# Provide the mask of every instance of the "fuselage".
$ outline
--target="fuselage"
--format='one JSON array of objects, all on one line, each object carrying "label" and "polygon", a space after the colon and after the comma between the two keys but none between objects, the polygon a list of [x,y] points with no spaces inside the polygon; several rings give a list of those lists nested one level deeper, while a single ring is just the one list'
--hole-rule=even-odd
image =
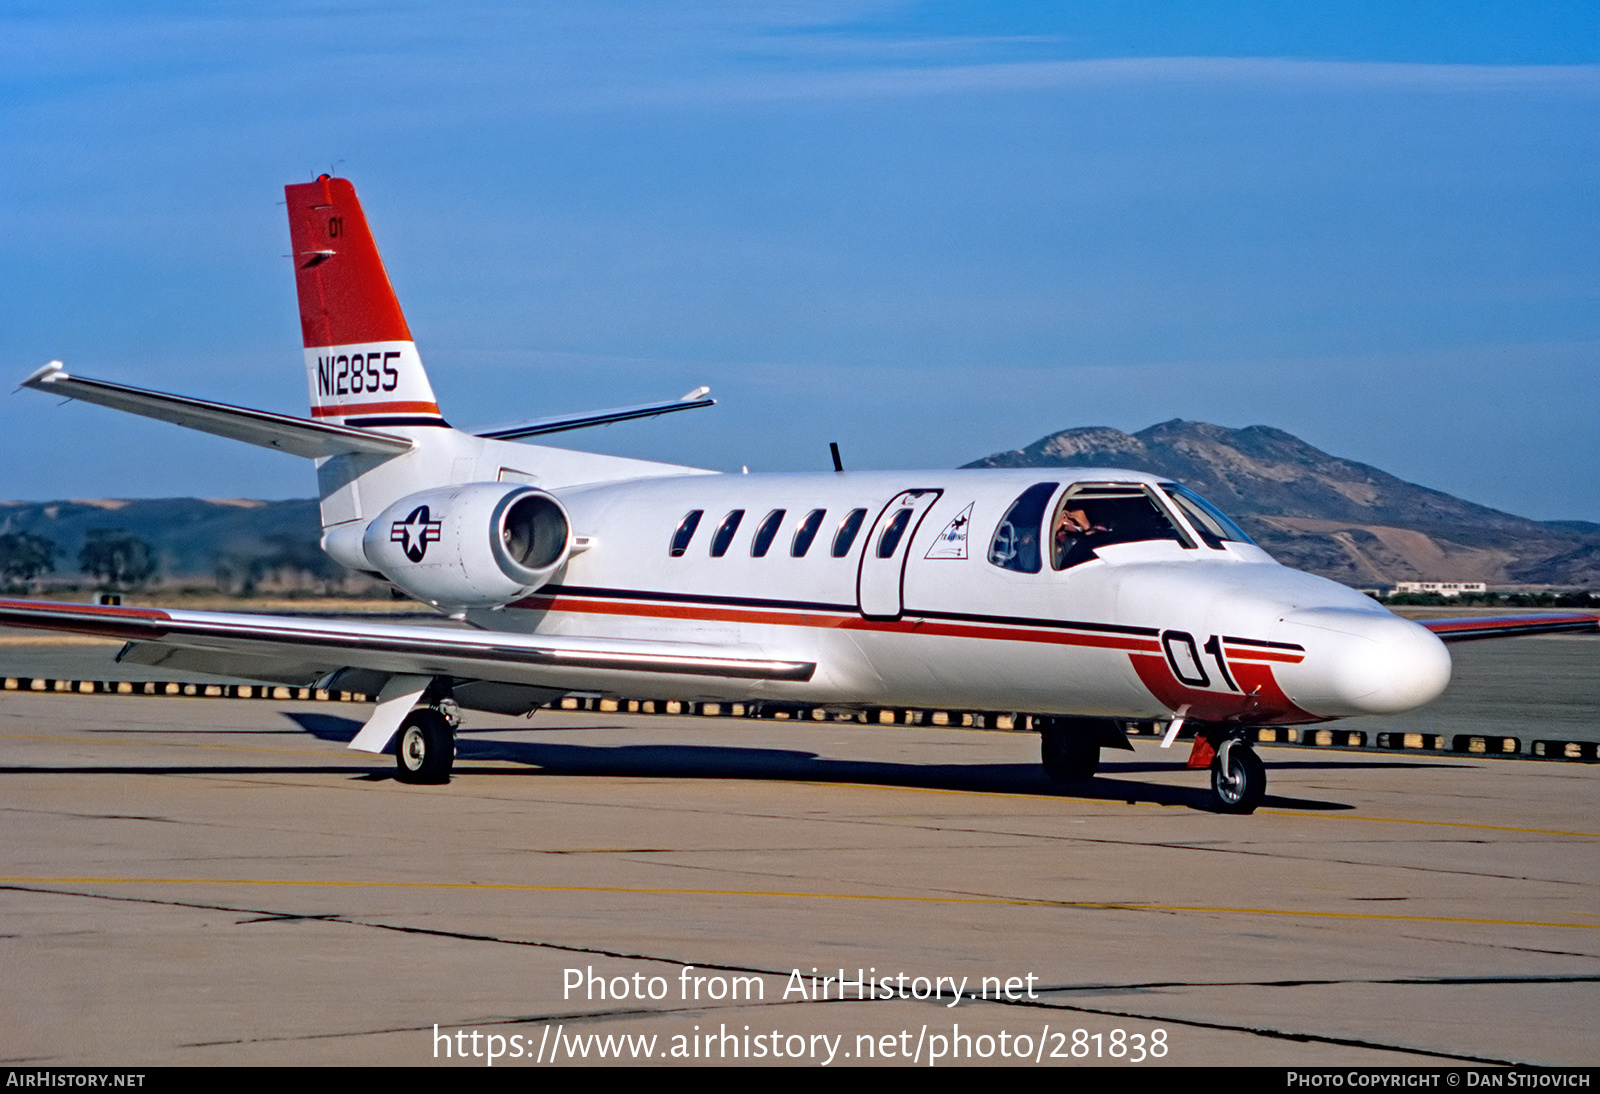
[{"label": "fuselage", "polygon": [[[1409,709],[1433,699],[1449,681],[1449,656],[1436,637],[1345,586],[1283,567],[1242,535],[1221,535],[1158,478],[1120,469],[1061,469],[732,475],[687,473],[550,489],[569,511],[581,548],[547,586],[503,609],[470,612],[473,624],[495,630],[684,642],[817,662],[812,680],[727,684],[688,679],[621,681],[669,698],[759,698],[820,704],[944,707],[1150,718],[1171,717],[1245,724],[1287,724]],[[1102,513],[1093,531],[1067,536],[1068,511]]]}]

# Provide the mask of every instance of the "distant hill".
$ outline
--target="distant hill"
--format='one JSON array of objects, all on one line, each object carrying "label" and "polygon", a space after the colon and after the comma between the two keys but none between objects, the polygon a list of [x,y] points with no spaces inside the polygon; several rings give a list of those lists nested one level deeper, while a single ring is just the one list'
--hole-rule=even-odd
[{"label": "distant hill", "polygon": [[81,500],[42,502],[0,502],[0,534],[24,532],[48,539],[56,545],[55,576],[77,575],[79,554],[90,531],[124,532],[143,540],[155,550],[159,579],[216,581],[221,571],[225,584],[240,584],[247,578],[294,584],[342,579],[347,571],[328,560],[317,546],[320,535],[319,507],[314,499],[271,501],[176,498],[169,499]]},{"label": "distant hill", "polygon": [[1262,426],[1235,429],[1175,419],[1132,434],[1101,427],[1063,430],[1018,450],[991,455],[967,467],[1121,467],[1166,476],[1195,488],[1239,522],[1265,549],[1286,564],[1354,585],[1391,584],[1403,580],[1479,580],[1495,584],[1549,584],[1600,589],[1600,525],[1582,521],[1538,522],[1482,506],[1407,482],[1371,466],[1332,456],[1279,429]]}]

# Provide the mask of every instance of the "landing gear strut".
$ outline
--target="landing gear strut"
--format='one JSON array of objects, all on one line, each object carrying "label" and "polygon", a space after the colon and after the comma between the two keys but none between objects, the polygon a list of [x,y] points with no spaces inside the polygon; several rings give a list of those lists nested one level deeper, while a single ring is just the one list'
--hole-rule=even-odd
[{"label": "landing gear strut", "polygon": [[1220,741],[1210,767],[1213,795],[1219,812],[1235,814],[1251,814],[1260,804],[1265,794],[1266,776],[1264,766],[1247,741],[1237,736],[1230,736]]},{"label": "landing gear strut", "polygon": [[455,753],[455,745],[453,729],[445,714],[431,707],[414,709],[403,721],[397,738],[396,755],[397,778],[403,782],[419,784],[437,784],[449,781]]}]

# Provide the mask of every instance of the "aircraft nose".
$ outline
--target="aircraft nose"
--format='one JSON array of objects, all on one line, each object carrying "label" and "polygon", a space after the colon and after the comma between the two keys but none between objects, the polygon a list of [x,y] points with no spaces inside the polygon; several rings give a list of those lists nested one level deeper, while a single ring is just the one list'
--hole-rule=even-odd
[{"label": "aircraft nose", "polygon": [[1278,632],[1285,640],[1303,644],[1308,654],[1293,688],[1296,704],[1313,713],[1331,716],[1398,713],[1420,707],[1438,697],[1449,683],[1452,663],[1445,645],[1425,627],[1386,613],[1324,608],[1299,611],[1284,617]]}]

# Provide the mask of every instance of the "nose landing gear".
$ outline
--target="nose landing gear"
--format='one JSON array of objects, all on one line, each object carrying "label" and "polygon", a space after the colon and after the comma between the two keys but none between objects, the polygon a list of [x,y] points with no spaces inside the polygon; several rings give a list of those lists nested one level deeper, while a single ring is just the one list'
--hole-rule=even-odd
[{"label": "nose landing gear", "polygon": [[1220,742],[1210,765],[1212,792],[1219,812],[1234,814],[1250,814],[1259,806],[1264,797],[1266,782],[1264,765],[1246,740],[1231,734]]}]

